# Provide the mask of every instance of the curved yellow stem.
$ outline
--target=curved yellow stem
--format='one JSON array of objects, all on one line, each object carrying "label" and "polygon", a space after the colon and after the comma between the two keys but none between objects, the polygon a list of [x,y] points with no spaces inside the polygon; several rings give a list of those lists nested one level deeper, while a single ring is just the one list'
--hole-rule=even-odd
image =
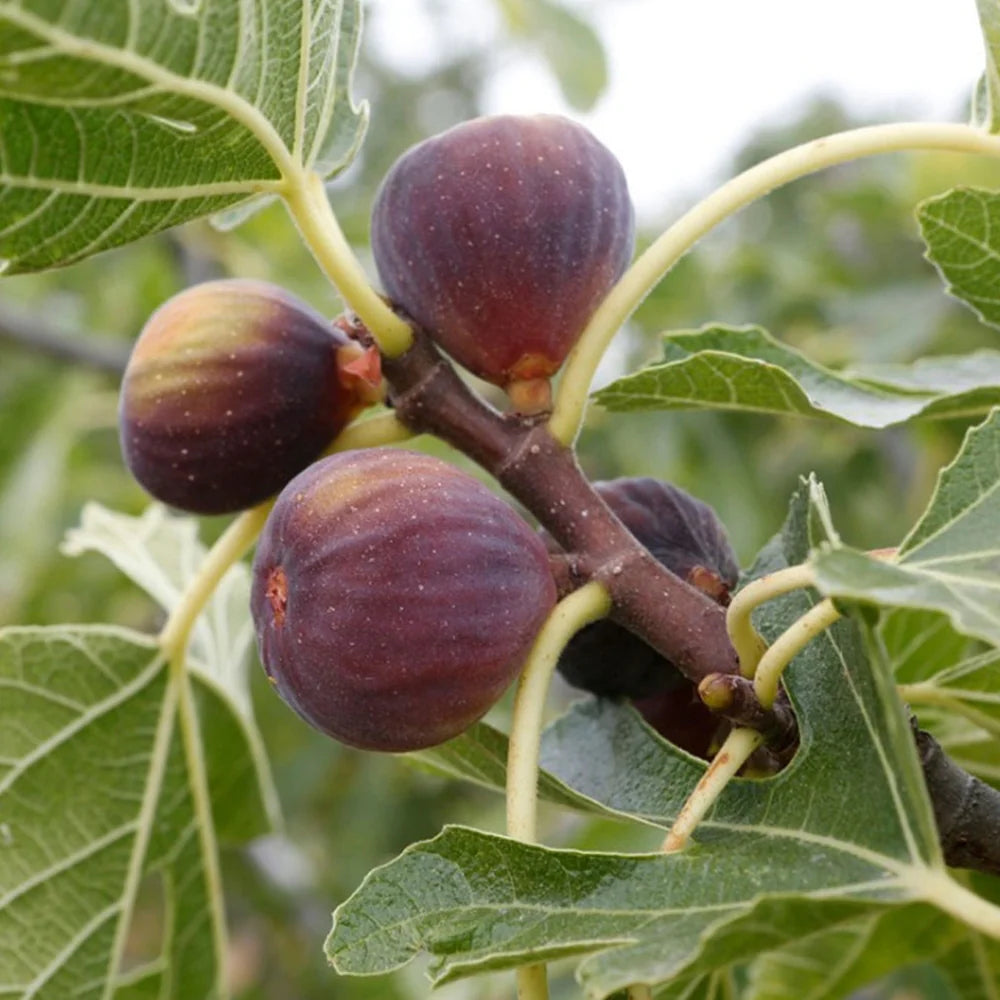
[{"label": "curved yellow stem", "polygon": [[741,589],[734,597],[727,610],[726,625],[730,640],[739,657],[741,673],[744,677],[753,677],[767,647],[763,639],[754,629],[751,618],[753,611],[763,603],[796,589],[814,585],[815,577],[812,567],[805,563],[783,569],[756,579]]},{"label": "curved yellow stem", "polygon": [[414,433],[401,422],[392,411],[387,411],[376,416],[351,423],[340,433],[325,451],[324,456],[349,450],[382,446],[406,441],[414,437]]},{"label": "curved yellow stem", "polygon": [[777,695],[780,678],[793,657],[815,637],[841,617],[832,600],[826,599],[817,604],[797,620],[773,642],[761,659],[754,676],[754,689],[758,699],[765,708],[771,707]]},{"label": "curved yellow stem", "polygon": [[693,791],[678,814],[662,846],[662,850],[667,853],[680,850],[686,845],[698,824],[704,817],[727,785],[750,756],[763,742],[763,736],[754,729],[738,728],[731,731]]},{"label": "curved yellow stem", "polygon": [[967,125],[943,123],[897,123],[859,128],[823,137],[786,150],[747,170],[714,191],[669,227],[632,265],[594,313],[569,358],[558,387],[549,426],[555,438],[568,445],[578,433],[594,373],[614,334],[667,271],[705,234],[729,216],[783,184],[828,167],[875,154],[908,150],[939,150],[1000,156],[1000,138]]},{"label": "curved yellow stem", "polygon": [[183,656],[194,623],[227,570],[248,551],[260,532],[274,501],[269,500],[244,512],[229,525],[210,550],[202,564],[196,577],[188,586],[159,633],[158,641],[165,654],[171,661]]},{"label": "curved yellow stem", "polygon": [[536,799],[538,762],[544,705],[550,682],[561,652],[571,637],[585,625],[604,617],[611,608],[610,594],[601,583],[593,581],[563,599],[553,610],[535,641],[524,668],[516,691],[507,761],[507,831],[510,836],[525,842],[534,842],[536,835]]},{"label": "curved yellow stem", "polygon": [[305,242],[324,271],[336,287],[346,303],[362,320],[385,355],[395,357],[405,353],[413,343],[411,327],[393,311],[374,289],[346,240],[328,200],[323,180],[318,174],[310,171],[287,174],[282,189],[282,197]]},{"label": "curved yellow stem", "polygon": [[[536,835],[536,817],[538,766],[544,705],[550,682],[561,651],[572,636],[585,625],[605,616],[611,608],[610,595],[602,584],[594,581],[565,597],[553,610],[535,641],[527,660],[517,688],[508,750],[506,791],[507,831],[510,836],[525,842],[534,842]],[[547,974],[545,964],[531,964],[517,969],[517,1000],[548,1000]]]}]

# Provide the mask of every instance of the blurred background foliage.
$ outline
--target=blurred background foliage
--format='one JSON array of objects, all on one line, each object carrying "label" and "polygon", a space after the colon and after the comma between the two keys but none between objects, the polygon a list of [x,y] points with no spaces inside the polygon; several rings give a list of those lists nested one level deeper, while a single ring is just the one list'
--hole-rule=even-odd
[{"label": "blurred background foliage", "polygon": [[[0,296],[0,623],[112,622],[149,630],[159,624],[153,607],[98,556],[68,559],[58,545],[87,500],[137,514],[148,501],[122,468],[116,436],[116,381],[132,340],[151,311],[169,295],[195,282],[222,275],[265,278],[285,285],[331,315],[339,310],[336,294],[314,266],[280,206],[270,206],[233,233],[195,224],[54,273],[5,279]],[[602,381],[658,357],[657,333],[716,321],[759,324],[827,366],[894,361],[996,345],[994,336],[947,296],[923,253],[912,211],[917,202],[956,183],[996,183],[996,165],[925,153],[869,160],[791,184],[719,228],[667,276],[620,335],[601,373]],[[265,690],[256,671],[258,716],[272,759],[287,825],[283,831],[225,859],[231,921],[235,994],[243,1000],[377,997],[394,1000],[427,995],[419,968],[406,969],[389,980],[337,980],[325,965],[320,948],[332,907],[352,891],[370,868],[451,821],[502,829],[502,803],[495,796],[439,779],[391,758],[348,751],[310,731]],[[826,484],[838,527],[847,542],[864,548],[897,544],[926,502],[938,469],[952,457],[966,425],[955,421],[876,432],[799,420],[708,413],[609,415],[594,410],[581,442],[581,460],[593,478],[643,474],[674,481],[718,508],[744,564],[777,528],[798,476],[814,470]],[[547,61],[571,108],[584,111],[600,98],[608,76],[601,41],[582,15],[547,0],[496,0],[495,34],[483,44],[456,33],[447,6],[424,0],[426,18],[441,38],[433,59],[404,74],[382,52],[376,41],[391,16],[389,3],[374,4],[355,89],[373,105],[371,127],[359,161],[331,186],[332,201],[349,238],[367,262],[368,211],[375,189],[390,163],[411,143],[480,112],[484,89],[507,54],[528,48]],[[796,142],[862,123],[850,109],[818,98],[779,128],[760,130],[716,181]],[[616,827],[546,812],[547,841],[590,848],[637,848]],[[949,997],[938,976],[917,968],[865,996]],[[442,997],[507,997],[512,986],[509,975],[446,987]],[[688,202],[639,220],[642,245],[688,206]],[[555,997],[577,994],[570,978],[554,982]],[[205,537],[217,535],[224,521],[205,519]]]}]

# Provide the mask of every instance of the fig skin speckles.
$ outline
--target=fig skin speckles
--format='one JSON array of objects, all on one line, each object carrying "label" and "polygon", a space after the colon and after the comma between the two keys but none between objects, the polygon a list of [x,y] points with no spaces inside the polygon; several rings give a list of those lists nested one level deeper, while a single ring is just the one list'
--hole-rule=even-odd
[{"label": "fig skin speckles", "polygon": [[155,498],[186,511],[204,514],[228,513],[249,507],[274,494],[320,453],[375,392],[344,368],[364,353],[362,348],[305,304],[277,286],[257,281],[232,279],[208,282],[185,290],[162,305],[148,321],[136,343],[122,382],[119,418],[123,457],[134,476]]},{"label": "fig skin speckles", "polygon": [[261,658],[270,679],[283,699],[313,726],[344,743],[360,748],[398,752],[433,746],[461,733],[493,705],[519,672],[536,634],[556,601],[545,545],[516,512],[480,483],[437,458],[402,450],[378,448],[332,455],[308,468],[283,489],[262,533],[254,564],[251,603]]},{"label": "fig skin speckles", "polygon": [[500,385],[549,377],[559,368],[595,309],[627,265],[634,247],[634,215],[623,171],[615,157],[583,127],[558,115],[485,117],[467,122],[413,147],[399,159],[383,181],[373,208],[372,247],[379,274],[389,297],[427,331],[452,358],[482,378]]}]

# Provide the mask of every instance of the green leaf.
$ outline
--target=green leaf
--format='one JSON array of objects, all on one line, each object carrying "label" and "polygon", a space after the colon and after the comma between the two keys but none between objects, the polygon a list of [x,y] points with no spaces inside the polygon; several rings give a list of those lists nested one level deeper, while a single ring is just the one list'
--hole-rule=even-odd
[{"label": "green leaf", "polygon": [[1000,296],[996,293],[1000,283],[1000,245],[996,232],[1000,219],[1000,194],[982,189],[962,187],[926,200],[917,208],[917,216],[927,249],[926,255],[940,273],[950,294],[969,305],[983,321],[994,326],[1000,325]]},{"label": "green leaf", "polygon": [[277,4],[262,0],[205,0],[199,3],[118,4],[52,4],[34,0],[0,1],[0,270],[15,274],[65,264],[157,231],[278,191],[282,179],[311,169],[330,177],[354,159],[367,123],[367,108],[353,104],[350,89],[360,29],[359,0],[315,0],[300,4]]},{"label": "green leaf", "polygon": [[[72,557],[95,551],[110,560],[122,573],[138,585],[168,614],[173,611],[188,585],[194,580],[208,551],[198,538],[199,523],[196,518],[171,514],[163,505],[153,504],[139,517],[120,514],[91,501],[82,510],[80,526],[68,530],[60,551]],[[248,615],[250,584],[249,568],[239,561],[227,570],[194,627],[190,651],[192,666],[222,686],[250,721],[253,717],[247,670],[254,639],[252,623]]]},{"label": "green leaf", "polygon": [[752,965],[748,1000],[803,1000],[807,998],[838,1000],[905,965],[937,961],[970,936],[959,924],[928,905],[915,904],[886,912],[875,912],[767,955]]},{"label": "green leaf", "polygon": [[[849,620],[810,643],[789,668],[788,687],[800,721],[802,744],[792,765],[771,780],[737,780],[728,787],[697,832],[697,845],[670,855],[587,854],[520,844],[494,835],[453,827],[375,871],[336,913],[326,952],[340,971],[367,974],[398,968],[422,949],[432,954],[431,975],[436,982],[475,972],[590,951],[577,973],[590,996],[603,997],[636,981],[685,987],[702,990],[708,975],[819,932],[883,912],[886,905],[921,899],[937,902],[958,888],[944,878],[934,827],[906,718],[876,641]],[[623,706],[592,702],[577,706],[546,735],[545,766],[575,790],[606,805],[668,826],[705,768],[660,739]],[[829,535],[829,517],[816,484],[809,484],[794,506],[782,544],[770,546],[756,571],[760,573],[797,561]],[[766,605],[760,626],[772,640],[811,605],[808,596],[797,592]],[[865,774],[863,788],[853,778]]]},{"label": "green leaf", "polygon": [[[242,743],[246,762],[254,767],[253,783],[259,791],[246,801],[263,807],[269,827],[280,824],[280,809],[266,752],[254,718],[248,673],[254,637],[249,613],[250,573],[245,563],[237,562],[227,569],[193,628],[189,650],[188,668],[203,679],[202,689],[219,693],[203,702],[203,711],[212,713],[217,722],[205,727],[208,764],[227,766],[229,745]],[[155,600],[166,613],[172,612],[200,569],[208,552],[198,537],[199,522],[193,517],[171,514],[163,505],[153,504],[139,517],[120,514],[91,501],[83,507],[80,525],[68,531],[62,546],[63,553],[75,557],[90,552],[100,553]],[[237,815],[244,811],[244,804],[233,803]],[[239,725],[241,735],[229,732],[233,725]],[[230,718],[234,709],[238,717]]]},{"label": "green leaf", "polygon": [[[159,884],[163,938],[146,971],[133,975],[121,996],[149,996],[159,969],[171,969],[157,997],[196,1000],[226,996],[220,955],[225,939],[217,878],[216,835],[235,844],[267,831],[269,822],[241,719],[220,689],[192,677],[193,696],[182,679],[172,676],[153,639],[110,626],[0,630],[0,941],[0,979],[5,996],[104,998],[104,983],[122,972],[123,950],[142,886]],[[202,736],[211,741],[211,754],[201,752]]]},{"label": "green leaf", "polygon": [[680,331],[664,335],[664,361],[618,379],[594,394],[597,402],[613,411],[713,409],[835,419],[863,427],[882,428],[918,418],[948,418],[986,413],[1000,402],[1000,352],[981,352],[974,361],[947,359],[908,370],[903,366],[857,374],[833,372],[780,343],[760,327],[734,328],[716,325],[697,331]]},{"label": "green leaf", "polygon": [[982,424],[967,433],[961,449],[953,463],[941,471],[935,492],[925,513],[901,545],[896,562],[886,562],[846,548],[819,550],[812,559],[819,587],[826,595],[883,607],[903,607],[943,612],[959,632],[1000,646],[1000,549],[997,545],[997,526],[1000,522],[1000,410],[996,411]]},{"label": "green leaf", "polygon": [[977,8],[986,50],[986,66],[981,83],[981,88],[985,93],[985,100],[979,96],[979,87],[977,87],[976,119],[991,132],[1000,132],[1000,70],[997,65],[1000,60],[1000,4],[995,0],[977,0]]},{"label": "green leaf", "polygon": [[607,60],[601,40],[591,25],[576,13],[561,4],[545,0],[537,0],[527,6],[532,22],[531,28],[537,38],[543,54],[554,72],[566,101],[577,110],[586,111],[591,110],[606,88],[608,81]]},{"label": "green leaf", "polygon": [[[465,780],[490,790],[503,793],[506,786],[506,765],[509,741],[507,736],[486,723],[481,722],[475,724],[459,736],[439,746],[407,754],[408,759],[441,776]],[[542,800],[587,812],[618,818],[635,818],[621,816],[617,813],[572,790],[542,769],[539,774],[538,795]]]}]

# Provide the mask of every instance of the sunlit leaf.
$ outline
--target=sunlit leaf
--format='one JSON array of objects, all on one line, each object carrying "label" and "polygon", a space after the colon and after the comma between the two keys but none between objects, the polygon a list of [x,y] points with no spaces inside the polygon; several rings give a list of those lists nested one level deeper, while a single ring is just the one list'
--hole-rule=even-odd
[{"label": "sunlit leaf", "polygon": [[[142,635],[108,627],[0,630],[0,941],[0,978],[5,996],[104,998],[104,983],[121,972],[124,948],[141,884],[154,876],[162,885],[163,936],[160,959],[172,973],[159,997],[189,1000],[222,995],[221,904],[214,875],[216,838],[239,843],[268,830],[269,823],[239,719],[220,691],[194,679],[197,725],[184,710],[184,688],[169,671],[157,644]],[[215,760],[204,760],[199,733],[211,731]]]},{"label": "sunlit leaf", "polygon": [[997,236],[997,227],[1000,223],[1000,194],[982,189],[958,188],[922,202],[917,211],[922,234],[927,246],[927,257],[938,269],[950,293],[968,305],[987,323],[1000,326],[1000,243]]},{"label": "sunlit leaf", "polygon": [[262,0],[221,0],[133,4],[49,4],[24,0],[0,1],[0,270],[15,274],[64,264],[276,190],[282,178],[310,169],[330,177],[353,160],[365,128],[368,112],[354,104],[349,93],[361,20],[358,0],[317,0],[301,4],[277,4]]},{"label": "sunlit leaf", "polygon": [[532,33],[537,37],[542,52],[554,72],[566,101],[575,108],[582,111],[591,110],[606,88],[608,81],[607,60],[601,40],[591,25],[577,13],[562,4],[546,0],[536,0],[526,6],[530,12]]},{"label": "sunlit leaf", "polygon": [[984,423],[969,432],[954,462],[942,470],[928,509],[901,545],[895,562],[881,560],[844,548],[817,551],[812,560],[821,590],[828,595],[888,607],[901,607],[943,612],[960,632],[1000,646],[1000,547],[996,527],[1000,520],[1000,411],[995,411]]},{"label": "sunlit leaf", "polygon": [[831,371],[781,343],[760,327],[737,328],[713,326],[697,331],[674,332],[664,335],[664,360],[616,380],[595,394],[596,402],[613,411],[712,409],[802,416],[843,421],[862,427],[882,428],[918,418],[947,418],[985,413],[1000,403],[1000,352],[980,352],[974,360],[946,359],[913,367],[899,366],[854,374]]}]

